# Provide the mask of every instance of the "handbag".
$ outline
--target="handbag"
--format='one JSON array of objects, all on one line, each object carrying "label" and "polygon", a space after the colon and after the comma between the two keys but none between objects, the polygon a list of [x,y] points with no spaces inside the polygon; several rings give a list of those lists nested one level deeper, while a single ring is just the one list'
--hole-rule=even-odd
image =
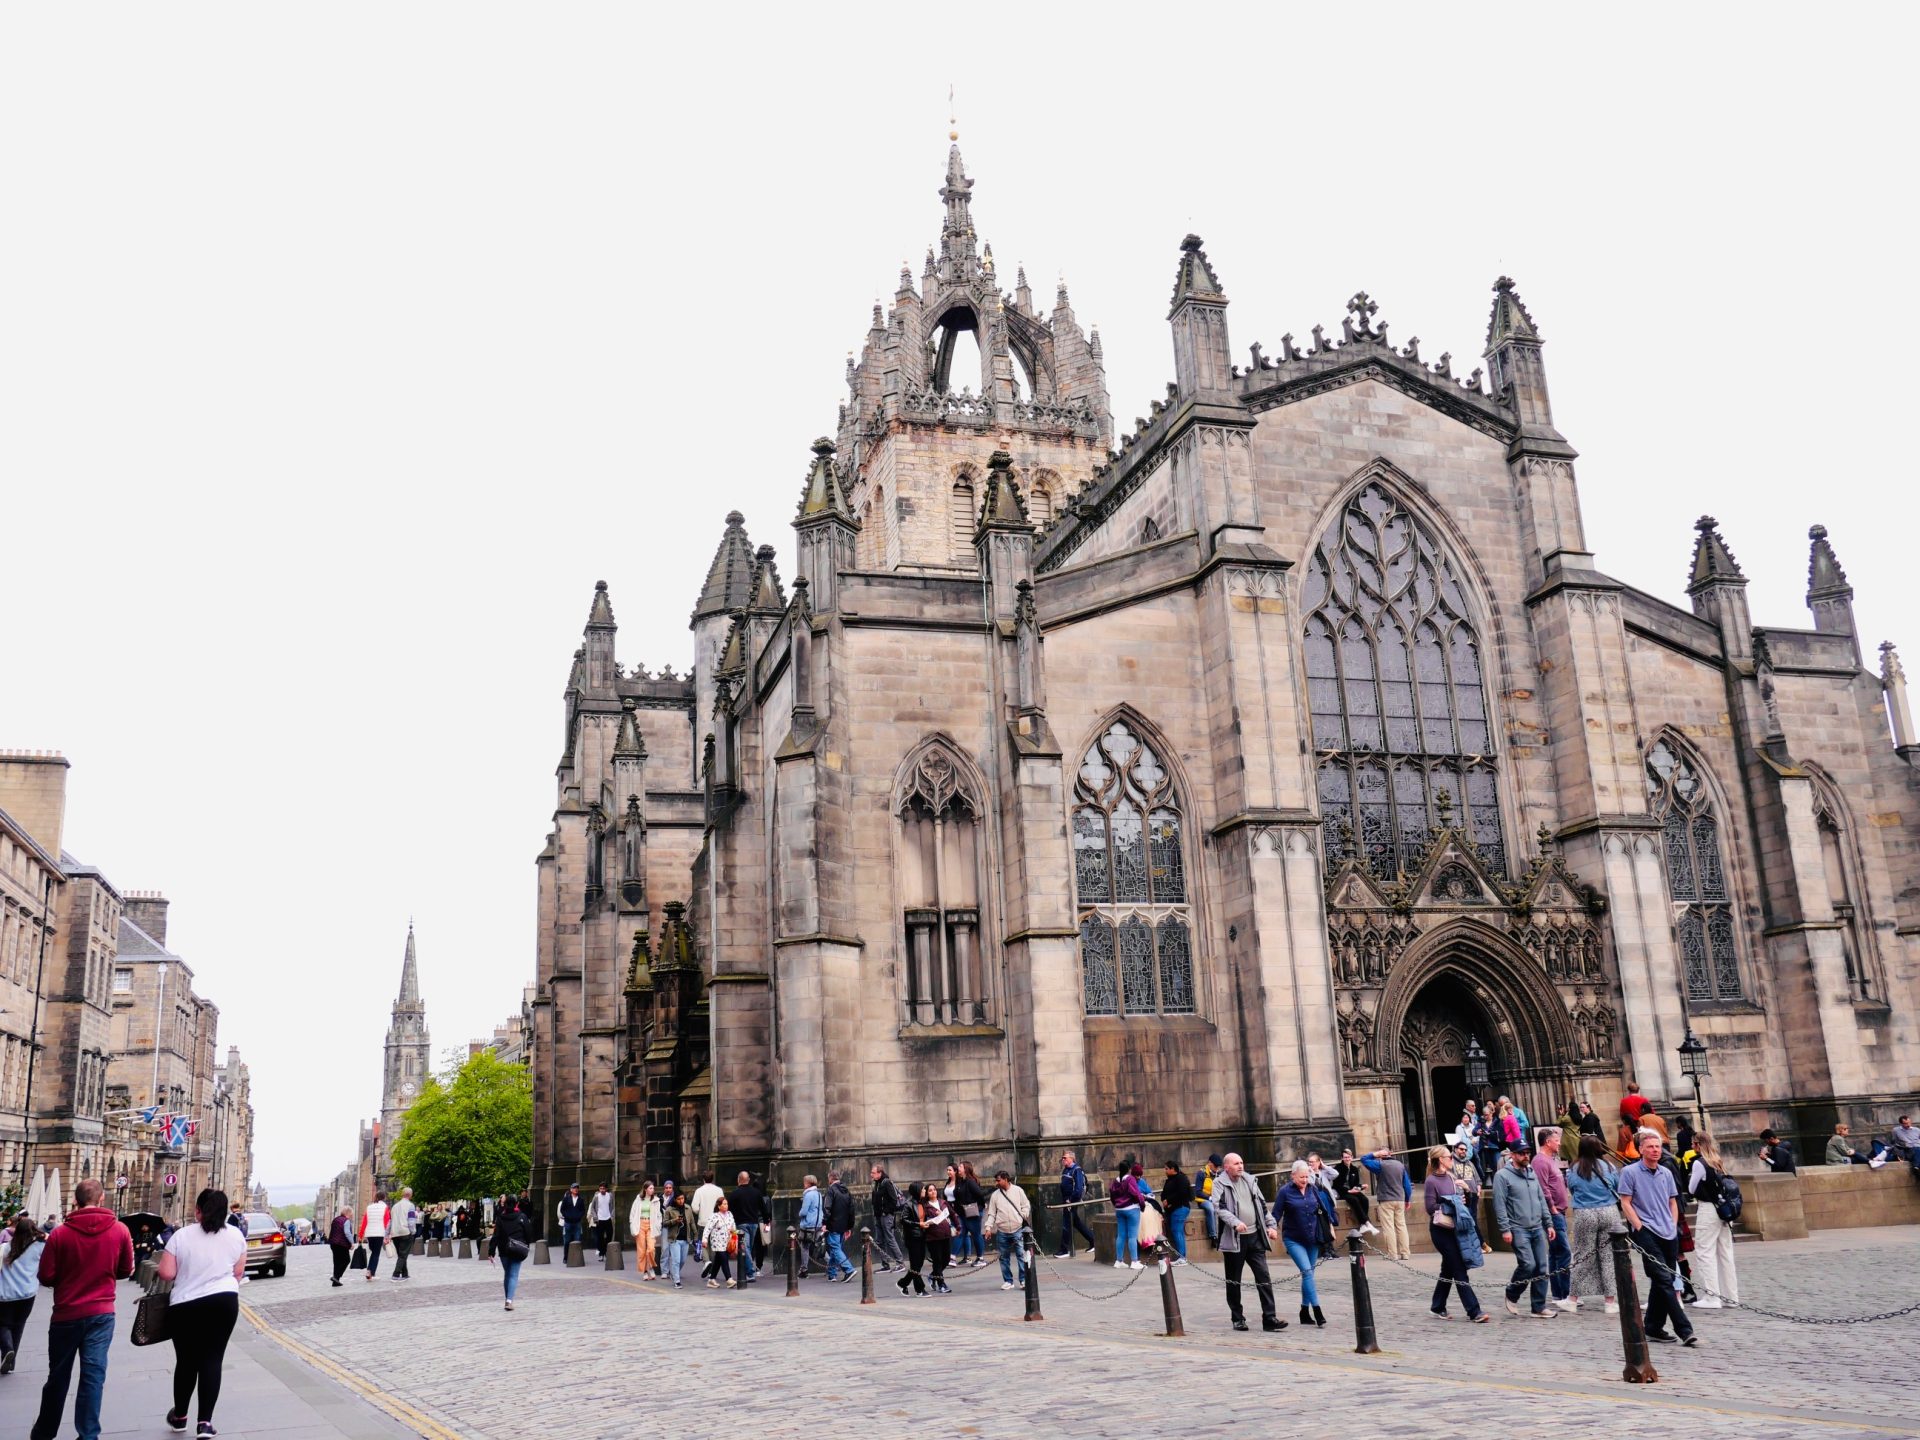
[{"label": "handbag", "polygon": [[365,1244],[357,1244],[352,1255],[349,1268],[355,1270],[363,1270],[367,1268],[368,1260],[368,1252]]},{"label": "handbag", "polygon": [[500,1249],[506,1253],[509,1258],[517,1262],[523,1262],[530,1253],[531,1247],[527,1240],[518,1235],[513,1235],[502,1238]]},{"label": "handbag", "polygon": [[137,1304],[130,1336],[131,1343],[137,1346],[146,1346],[163,1342],[171,1339],[170,1309],[171,1299],[169,1286],[164,1289],[156,1288],[148,1291]]}]

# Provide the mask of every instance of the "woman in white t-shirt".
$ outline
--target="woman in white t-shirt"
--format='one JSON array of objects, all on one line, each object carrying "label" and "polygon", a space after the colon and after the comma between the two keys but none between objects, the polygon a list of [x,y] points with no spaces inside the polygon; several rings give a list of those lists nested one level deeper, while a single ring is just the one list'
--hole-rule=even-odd
[{"label": "woman in white t-shirt", "polygon": [[185,1430],[187,1405],[198,1389],[197,1432],[202,1439],[216,1435],[211,1419],[220,1392],[224,1354],[238,1315],[238,1286],[246,1264],[246,1238],[239,1229],[228,1224],[229,1198],[219,1190],[205,1189],[196,1200],[198,1223],[176,1229],[156,1263],[157,1278],[172,1282],[168,1321],[176,1356],[173,1405],[166,1420],[172,1429]]},{"label": "woman in white t-shirt", "polygon": [[369,1256],[364,1277],[369,1281],[374,1280],[380,1260],[382,1246],[390,1228],[390,1212],[387,1203],[377,1196],[366,1207],[362,1217],[359,1234],[360,1239],[366,1244]]}]

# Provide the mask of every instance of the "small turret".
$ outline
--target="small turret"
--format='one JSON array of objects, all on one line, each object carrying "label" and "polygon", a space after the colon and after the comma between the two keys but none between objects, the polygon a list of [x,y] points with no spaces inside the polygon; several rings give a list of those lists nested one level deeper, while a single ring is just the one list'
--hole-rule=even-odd
[{"label": "small turret", "polygon": [[1688,591],[1695,614],[1714,623],[1721,635],[1724,650],[1729,659],[1750,658],[1752,630],[1746,595],[1747,580],[1734,559],[1712,516],[1703,515],[1696,523],[1697,536]]},{"label": "small turret", "polygon": [[1229,389],[1232,369],[1226,317],[1227,298],[1196,234],[1188,234],[1183,241],[1169,315],[1173,333],[1177,390],[1182,396]]},{"label": "small turret", "polygon": [[860,525],[851,512],[834,461],[835,446],[831,440],[822,436],[812,444],[813,459],[794,526],[798,536],[798,575],[808,581],[810,605],[821,614],[837,609],[839,573],[854,568],[856,538]]},{"label": "small turret", "polygon": [[1811,544],[1806,602],[1813,617],[1815,629],[1821,633],[1844,635],[1853,639],[1856,664],[1861,659],[1852,606],[1854,593],[1828,539],[1825,526],[1816,524],[1808,530]]},{"label": "small turret", "polygon": [[605,696],[613,693],[615,678],[615,641],[617,629],[609,599],[607,581],[597,582],[584,632],[586,660],[584,682],[585,693]]},{"label": "small turret", "polygon": [[714,701],[716,665],[733,623],[734,613],[746,607],[752,595],[756,571],[755,553],[744,527],[744,516],[736,510],[728,513],[724,530],[690,620],[695,646],[694,680],[697,715],[711,716]]}]

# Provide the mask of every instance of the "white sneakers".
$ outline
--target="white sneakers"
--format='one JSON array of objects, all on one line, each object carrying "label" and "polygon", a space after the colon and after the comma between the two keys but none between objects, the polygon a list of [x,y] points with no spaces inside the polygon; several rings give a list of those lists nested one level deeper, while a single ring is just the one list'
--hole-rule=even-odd
[{"label": "white sneakers", "polygon": [[1610,1316],[1616,1316],[1620,1313],[1617,1301],[1610,1299],[1604,1301],[1604,1314]]},{"label": "white sneakers", "polygon": [[1552,1305],[1562,1311],[1570,1313],[1577,1312],[1579,1308],[1579,1300],[1575,1298],[1564,1298],[1551,1301]]},{"label": "white sneakers", "polygon": [[1114,1263],[1114,1268],[1122,1269],[1127,1268],[1126,1262],[1117,1259]]},{"label": "white sneakers", "polygon": [[1011,1282],[1003,1281],[1001,1288],[1004,1292],[1022,1288]]},{"label": "white sneakers", "polygon": [[1363,1222],[1356,1233],[1363,1235],[1373,1234],[1376,1235],[1382,1232],[1369,1221]]},{"label": "white sneakers", "polygon": [[1704,1297],[1695,1301],[1690,1308],[1698,1310],[1699,1309],[1717,1310],[1723,1308],[1723,1302],[1716,1298]]},{"label": "white sneakers", "polygon": [[1143,1268],[1142,1263],[1136,1259],[1127,1267],[1133,1270],[1139,1270]]}]

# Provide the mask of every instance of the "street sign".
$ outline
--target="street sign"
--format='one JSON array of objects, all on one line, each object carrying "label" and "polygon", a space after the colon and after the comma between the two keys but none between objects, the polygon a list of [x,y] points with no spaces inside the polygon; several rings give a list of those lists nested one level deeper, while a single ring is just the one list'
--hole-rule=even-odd
[{"label": "street sign", "polygon": [[129,1187],[129,1178],[123,1175],[116,1178],[116,1189],[124,1189]]},{"label": "street sign", "polygon": [[178,1175],[173,1173],[167,1173],[164,1178],[164,1185],[170,1188],[176,1186],[178,1182]]}]

